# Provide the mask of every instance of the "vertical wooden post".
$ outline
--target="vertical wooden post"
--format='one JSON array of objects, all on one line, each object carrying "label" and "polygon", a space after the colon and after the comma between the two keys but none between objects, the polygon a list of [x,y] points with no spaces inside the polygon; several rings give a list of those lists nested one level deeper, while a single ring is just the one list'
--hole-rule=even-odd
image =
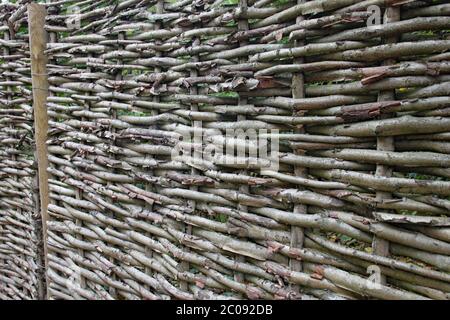
[{"label": "vertical wooden post", "polygon": [[[295,99],[300,99],[305,98],[305,81],[303,72],[298,72],[292,74],[292,97]],[[291,226],[291,237],[290,246],[294,248],[298,248],[302,249],[304,245],[304,239],[305,237],[304,228],[297,226]],[[290,259],[289,264],[291,270],[298,272],[303,271],[303,264],[301,261],[294,259]],[[302,204],[295,204],[293,210],[293,214],[308,214],[308,209],[306,205]],[[307,169],[296,165],[294,168],[294,176],[307,178]],[[305,132],[304,126],[298,126],[294,129],[294,133],[304,134]],[[304,57],[294,59],[293,63],[299,65],[304,64]],[[299,47],[305,45],[304,41],[295,40],[294,47]],[[298,293],[300,292],[300,285],[291,285],[291,288]],[[299,15],[296,20],[296,24],[306,19],[303,15]],[[294,155],[303,155],[306,153],[302,150],[294,150]],[[308,0],[297,0],[297,4],[303,4]],[[293,116],[303,116],[303,113],[299,115],[294,111]],[[296,187],[300,190],[304,189],[300,186]]]},{"label": "vertical wooden post", "polygon": [[[372,247],[373,249],[373,254],[385,257],[389,256],[390,252],[390,244],[388,240],[379,237],[375,235],[373,239]],[[401,15],[400,8],[388,6],[385,11],[383,19],[383,24],[387,24],[401,20]],[[395,151],[395,140],[393,136],[389,136],[387,137],[377,137],[377,150],[382,151]],[[393,171],[390,166],[378,164],[376,167],[376,176],[391,177]],[[380,91],[378,97],[378,101],[396,101],[395,90]],[[392,199],[392,195],[388,192],[377,191],[376,195],[377,201],[382,202],[386,200]],[[384,42],[387,44],[392,44],[398,42],[398,36],[396,35],[385,37]],[[395,59],[388,59],[381,64],[384,66],[388,66],[395,65],[396,61]],[[387,283],[386,275],[380,275],[381,284],[386,285]],[[392,114],[385,114],[379,117],[381,119],[386,119],[392,117]]]},{"label": "vertical wooden post", "polygon": [[46,10],[44,6],[31,2],[28,7],[29,39],[30,43],[31,65],[33,96],[33,107],[34,113],[35,135],[36,151],[38,167],[39,194],[40,198],[40,213],[42,225],[43,260],[45,267],[45,271],[47,271],[48,262],[47,255],[48,251],[47,246],[47,230],[48,212],[49,196],[48,175],[47,171],[48,165],[48,158],[46,140],[47,142],[48,120],[46,105],[48,92],[47,58],[44,52],[47,44],[47,34],[44,28],[46,15]]},{"label": "vertical wooden post", "polygon": [[[238,31],[247,31],[249,28],[248,18],[244,17],[240,17],[238,21]],[[245,283],[245,274],[240,272],[234,272],[234,280],[241,283]],[[239,9],[245,14],[248,9],[248,0],[239,0]],[[246,105],[248,102],[248,98],[241,96],[239,91],[238,105]],[[239,191],[245,194],[249,194],[250,190],[248,185],[243,185],[239,187]],[[236,263],[245,262],[245,257],[239,254],[235,256]],[[239,203],[238,208],[239,211],[248,212],[248,207]],[[246,115],[237,115],[237,121],[243,121],[247,120]],[[243,47],[249,44],[247,40],[240,40],[238,45]],[[248,57],[244,56],[239,59],[239,63],[245,63],[248,59]],[[243,176],[248,174],[247,170],[241,170]],[[237,136],[234,137],[238,138]]]}]

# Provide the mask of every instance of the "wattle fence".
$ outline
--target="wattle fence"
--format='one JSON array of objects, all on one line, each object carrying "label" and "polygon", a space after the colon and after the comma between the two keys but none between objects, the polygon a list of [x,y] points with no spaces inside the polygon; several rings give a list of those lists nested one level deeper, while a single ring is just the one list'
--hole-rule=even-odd
[{"label": "wattle fence", "polygon": [[[447,1],[364,0],[215,0],[165,0],[85,1],[62,0],[44,3],[48,13],[46,17],[49,94],[47,101],[48,122],[49,200],[47,224],[42,228],[37,187],[30,62],[27,28],[27,1],[0,5],[1,60],[0,97],[0,299],[44,298],[57,299],[450,299],[450,7]],[[42,233],[48,238],[43,250]]]},{"label": "wattle fence", "polygon": [[34,142],[30,54],[26,24],[26,7],[1,2],[0,7],[0,159],[0,300],[7,299],[37,299],[42,297],[45,291],[43,280],[44,265],[42,259],[42,224],[40,218],[38,188],[36,177],[36,165],[34,159]]}]

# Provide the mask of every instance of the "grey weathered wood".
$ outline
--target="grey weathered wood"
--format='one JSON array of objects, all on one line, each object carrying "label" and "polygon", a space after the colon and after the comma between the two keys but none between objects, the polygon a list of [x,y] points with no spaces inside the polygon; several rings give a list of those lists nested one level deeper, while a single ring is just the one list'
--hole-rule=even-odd
[{"label": "grey weathered wood", "polygon": [[[292,95],[294,99],[300,99],[305,98],[305,81],[303,72],[293,73],[292,80]],[[296,226],[291,226],[291,239],[290,243],[293,248],[303,248],[305,235],[304,232],[304,228]],[[303,269],[302,262],[291,258],[289,262],[291,270],[296,271],[302,271]],[[305,178],[307,177],[307,168],[296,166],[294,168],[294,174],[296,177]],[[293,212],[295,214],[307,214],[307,206],[303,204],[295,204]],[[295,133],[300,134],[304,134],[305,132],[304,126],[300,126],[295,129]],[[299,65],[304,64],[304,57],[295,58],[294,62]],[[304,20],[304,15],[299,15],[295,22],[299,23]],[[299,46],[304,45],[304,41],[295,41],[295,46]],[[298,5],[304,4],[307,0],[297,0]],[[294,154],[300,155],[304,154],[303,151],[297,150]],[[293,286],[293,290],[299,291],[299,286]]]},{"label": "grey weathered wood", "polygon": [[[373,240],[373,253],[385,257],[389,256],[390,252],[390,245],[388,240],[375,236]],[[394,151],[395,147],[394,137],[377,137],[377,150],[384,151]],[[400,20],[400,8],[388,7],[385,12],[384,20],[384,24],[386,24]],[[388,166],[378,164],[376,170],[376,176],[391,177],[392,175],[392,168]],[[378,97],[378,101],[391,101],[395,100],[395,91],[390,90],[388,91],[381,91]],[[391,199],[392,195],[390,193],[378,191],[376,195],[377,200],[381,201]],[[385,39],[386,44],[394,43],[398,40],[396,36],[392,36]],[[391,59],[384,61],[383,65],[395,65],[395,60]],[[380,279],[382,284],[386,284],[386,277],[382,274]],[[385,115],[381,118],[387,118],[391,115]]]}]

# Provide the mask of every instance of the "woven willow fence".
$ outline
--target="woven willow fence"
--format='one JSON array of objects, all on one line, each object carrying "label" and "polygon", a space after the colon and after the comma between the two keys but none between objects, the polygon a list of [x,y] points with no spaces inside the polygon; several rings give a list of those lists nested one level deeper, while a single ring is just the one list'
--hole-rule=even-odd
[{"label": "woven willow fence", "polygon": [[[48,147],[50,197],[48,235],[47,297],[53,299],[449,299],[450,287],[450,51],[450,6],[446,1],[342,0],[285,1],[281,0],[79,1],[64,0],[47,3],[49,97],[47,106],[49,118]],[[30,103],[30,73],[25,34],[11,33],[25,7],[23,3],[2,5],[3,46],[0,112],[0,298],[34,297],[36,265],[36,213],[37,200],[33,200],[32,122]],[[259,141],[226,134],[238,130],[259,136]],[[269,158],[254,157],[254,148],[270,153]],[[204,146],[218,147],[209,154]]]},{"label": "woven willow fence", "polygon": [[42,260],[42,225],[39,213],[39,200],[37,188],[36,169],[34,158],[34,145],[30,58],[27,32],[26,27],[26,7],[15,4],[0,3],[0,73],[0,227],[0,300],[7,299],[38,299],[43,297],[44,291],[43,276],[44,268]]}]

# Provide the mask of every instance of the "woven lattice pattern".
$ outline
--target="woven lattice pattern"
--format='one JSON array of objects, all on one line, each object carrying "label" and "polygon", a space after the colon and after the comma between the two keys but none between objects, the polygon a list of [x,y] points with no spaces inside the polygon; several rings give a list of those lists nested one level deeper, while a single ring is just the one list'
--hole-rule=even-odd
[{"label": "woven lattice pattern", "polygon": [[[64,0],[47,4],[47,17],[50,95],[48,102],[49,125],[50,197],[48,233],[48,297],[54,299],[448,299],[450,291],[450,108],[450,6],[446,1],[342,0],[285,1],[281,0],[73,1]],[[23,178],[13,184],[14,195],[4,190],[18,172],[31,174],[31,162],[8,152],[24,142],[22,131],[31,132],[28,88],[19,66],[2,75],[0,135],[9,139],[0,141],[1,222],[18,216],[16,207],[28,208],[33,204]],[[0,264],[10,252],[11,236],[4,235],[10,224],[0,225]],[[21,54],[12,64],[28,64],[23,51],[10,47],[6,55]],[[20,90],[14,93],[27,100],[12,104],[6,88],[19,86]],[[261,151],[267,151],[268,157],[260,158]],[[21,126],[12,125],[20,116]]]},{"label": "woven lattice pattern", "polygon": [[42,282],[43,266],[41,261],[42,251],[41,223],[39,216],[39,200],[37,196],[33,146],[33,120],[31,90],[30,59],[26,26],[26,5],[1,3],[0,8],[0,109],[0,299],[35,299],[42,298],[43,289]]}]

